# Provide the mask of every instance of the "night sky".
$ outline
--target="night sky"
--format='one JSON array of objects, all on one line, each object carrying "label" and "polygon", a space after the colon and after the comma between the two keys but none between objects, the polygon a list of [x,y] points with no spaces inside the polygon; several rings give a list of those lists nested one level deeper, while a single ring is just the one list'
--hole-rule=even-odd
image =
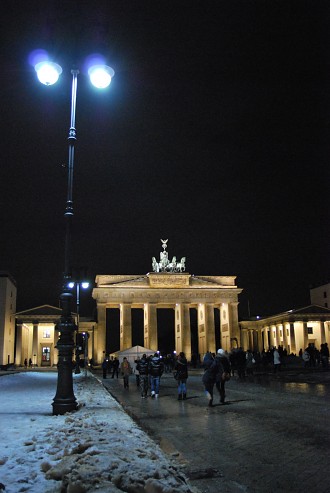
[{"label": "night sky", "polygon": [[[45,304],[58,305],[64,261],[65,209],[67,182],[68,132],[70,123],[71,67],[79,67],[76,128],[78,137],[74,166],[74,212],[72,246],[73,271],[85,268],[92,282],[97,274],[145,274],[151,270],[151,257],[159,257],[161,238],[168,239],[169,256],[186,257],[187,272],[197,275],[236,275],[238,286],[244,289],[239,306],[240,317],[273,314],[309,305],[309,287],[329,281],[329,170],[330,146],[330,1],[283,0],[141,1],[58,2],[3,2],[1,36],[1,120],[0,215],[1,219],[0,270],[9,271],[18,283],[17,311]],[[43,47],[64,70],[58,84],[49,87],[41,86],[29,61],[29,53]],[[102,53],[116,73],[109,88],[101,93],[92,88],[84,70],[84,61],[90,53]],[[81,297],[81,314],[89,316],[94,311],[90,292]]]}]

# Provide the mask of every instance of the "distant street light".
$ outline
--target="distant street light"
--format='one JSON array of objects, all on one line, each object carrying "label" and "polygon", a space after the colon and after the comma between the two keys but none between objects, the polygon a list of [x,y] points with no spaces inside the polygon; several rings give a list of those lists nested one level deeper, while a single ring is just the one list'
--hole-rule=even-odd
[{"label": "distant street light", "polygon": [[[76,362],[75,373],[78,374],[80,373],[79,357],[80,351],[79,353],[78,340],[79,327],[80,313],[80,286],[84,289],[88,289],[89,285],[89,282],[83,281],[72,281],[68,283],[68,288],[73,289],[76,285],[76,311],[77,319],[76,317],[77,322],[76,327],[76,353],[75,351]],[[85,364],[86,366],[86,362],[85,360]]]},{"label": "distant street light", "polygon": [[[57,390],[52,404],[54,415],[61,415],[77,409],[77,402],[73,390],[72,363],[72,356],[74,345],[73,334],[76,328],[71,311],[72,294],[68,285],[71,279],[71,226],[73,214],[73,202],[72,198],[74,155],[76,136],[75,120],[76,114],[77,78],[79,73],[79,69],[72,69],[71,116],[71,121],[68,138],[69,146],[68,174],[67,197],[65,213],[64,214],[66,226],[65,243],[65,261],[62,292],[60,296],[60,300],[62,312],[60,320],[56,327],[60,335],[57,343],[58,355],[58,369]],[[38,62],[34,67],[40,82],[48,86],[56,83],[62,72],[62,68],[57,64],[47,60]],[[109,85],[114,74],[113,68],[99,64],[89,69],[89,73],[92,84],[99,88],[105,88]]]}]

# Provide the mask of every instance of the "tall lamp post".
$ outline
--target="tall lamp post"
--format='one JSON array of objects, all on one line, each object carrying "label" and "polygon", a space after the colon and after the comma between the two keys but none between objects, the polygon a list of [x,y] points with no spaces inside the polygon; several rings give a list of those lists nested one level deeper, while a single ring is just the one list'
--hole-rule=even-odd
[{"label": "tall lamp post", "polygon": [[[71,312],[72,294],[68,285],[71,278],[71,228],[73,213],[73,202],[72,198],[73,182],[74,150],[75,150],[76,134],[75,122],[76,116],[77,78],[79,70],[75,68],[71,70],[72,78],[71,107],[71,118],[68,139],[69,147],[68,172],[67,197],[65,213],[64,214],[66,226],[65,241],[65,251],[64,270],[62,292],[60,296],[60,303],[62,311],[60,319],[56,327],[59,333],[59,337],[57,345],[58,353],[58,369],[57,390],[52,404],[54,415],[61,415],[77,409],[77,402],[73,391],[72,360],[72,356],[74,345],[74,340],[73,335],[76,328]],[[58,64],[47,61],[38,62],[35,67],[39,81],[48,86],[54,84],[58,79],[63,70]],[[88,71],[92,84],[96,87],[100,89],[106,88],[110,83],[114,73],[113,69],[105,65],[94,65]]]}]

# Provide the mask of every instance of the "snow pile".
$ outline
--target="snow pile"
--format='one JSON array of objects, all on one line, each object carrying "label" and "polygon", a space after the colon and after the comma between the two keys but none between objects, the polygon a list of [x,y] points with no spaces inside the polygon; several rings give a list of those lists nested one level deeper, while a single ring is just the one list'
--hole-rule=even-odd
[{"label": "snow pile", "polygon": [[17,493],[21,492],[46,493],[188,493],[193,491],[180,469],[170,462],[155,443],[139,428],[108,393],[97,379],[90,375],[74,375],[74,391],[79,404],[79,411],[62,416],[52,416],[51,403],[55,395],[57,373],[30,372],[4,376],[0,378],[0,391],[1,395],[0,410],[0,483],[5,486],[4,493]]}]

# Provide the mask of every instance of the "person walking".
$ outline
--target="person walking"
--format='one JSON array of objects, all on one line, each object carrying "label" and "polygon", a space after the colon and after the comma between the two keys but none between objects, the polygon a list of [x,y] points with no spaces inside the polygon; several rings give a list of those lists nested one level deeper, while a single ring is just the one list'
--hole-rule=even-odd
[{"label": "person walking", "polygon": [[139,373],[138,364],[140,360],[140,357],[136,357],[138,358],[134,361],[134,369],[133,371],[135,375],[136,379],[136,385],[138,389],[140,386],[140,377]]},{"label": "person walking", "polygon": [[103,379],[106,379],[107,375],[108,364],[108,360],[105,358],[102,363],[102,369],[103,375]]},{"label": "person walking", "polygon": [[218,349],[216,357],[214,361],[211,366],[211,370],[213,370],[215,374],[216,386],[220,396],[220,403],[223,404],[225,403],[225,383],[230,379],[231,371],[231,367],[229,359],[226,354],[226,353],[222,348]]},{"label": "person walking", "polygon": [[306,368],[310,366],[310,355],[306,348],[303,352],[302,357],[304,364],[304,368]]},{"label": "person walking", "polygon": [[252,349],[248,349],[246,353],[246,371],[247,375],[253,375],[254,367],[255,362],[253,354],[251,350]]},{"label": "person walking", "polygon": [[239,347],[236,352],[236,360],[237,370],[238,376],[240,380],[245,380],[246,366],[246,355],[245,351],[243,351],[242,347]]},{"label": "person walking", "polygon": [[324,369],[328,369],[329,367],[329,351],[328,344],[326,343],[322,343],[321,346],[320,353],[322,368]]},{"label": "person walking", "polygon": [[212,407],[213,403],[213,392],[215,381],[216,381],[214,372],[211,369],[214,359],[211,353],[207,352],[204,357],[203,362],[204,373],[202,379],[203,385],[204,383],[205,393],[208,399],[208,406]]},{"label": "person walking", "polygon": [[156,352],[149,362],[149,367],[148,369],[150,377],[151,393],[151,397],[154,398],[158,398],[159,392],[160,382],[160,378],[163,373],[164,369],[164,366],[162,361],[160,355]]},{"label": "person walking", "polygon": [[139,381],[141,396],[141,398],[145,398],[147,397],[148,387],[148,370],[149,362],[147,357],[146,354],[143,354],[142,358],[138,360],[136,368],[139,373]]},{"label": "person walking", "polygon": [[122,376],[123,374],[124,384],[124,388],[129,388],[129,377],[132,371],[131,365],[130,364],[126,357],[124,357],[120,367],[121,371]]},{"label": "person walking", "polygon": [[180,352],[176,362],[175,365],[174,369],[176,377],[178,384],[178,400],[186,400],[187,390],[186,384],[188,376],[188,365],[187,360],[184,353]]},{"label": "person walking", "polygon": [[273,354],[273,355],[274,373],[278,373],[276,372],[280,370],[281,363],[281,360],[280,355],[276,347],[274,347]]},{"label": "person walking", "polygon": [[113,379],[116,374],[116,376],[118,380],[119,368],[119,360],[115,357],[112,364],[112,368],[113,368],[112,373],[112,377]]}]

